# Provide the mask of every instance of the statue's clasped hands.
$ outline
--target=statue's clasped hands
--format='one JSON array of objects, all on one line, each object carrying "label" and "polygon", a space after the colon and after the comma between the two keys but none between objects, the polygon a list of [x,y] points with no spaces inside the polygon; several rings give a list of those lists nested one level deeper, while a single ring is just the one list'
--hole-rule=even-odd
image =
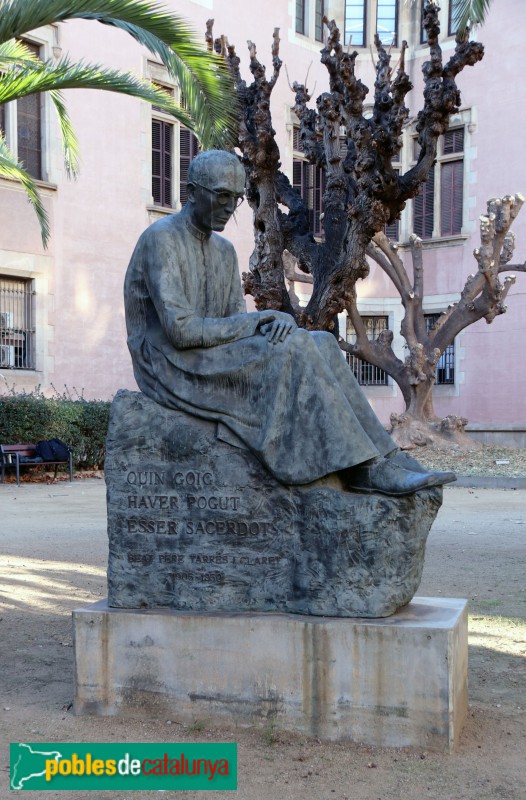
[{"label": "statue's clasped hands", "polygon": [[279,311],[269,310],[260,313],[259,332],[266,337],[269,343],[276,344],[285,340],[288,335],[297,328],[297,324],[289,314]]}]

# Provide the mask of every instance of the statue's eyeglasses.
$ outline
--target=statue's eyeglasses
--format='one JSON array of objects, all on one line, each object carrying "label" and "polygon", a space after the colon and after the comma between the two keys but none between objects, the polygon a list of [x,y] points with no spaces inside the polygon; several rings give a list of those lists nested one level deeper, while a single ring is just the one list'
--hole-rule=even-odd
[{"label": "statue's eyeglasses", "polygon": [[227,191],[219,191],[194,182],[194,185],[204,189],[209,192],[215,195],[219,203],[224,206],[232,200],[234,201],[234,206],[236,210],[242,203],[244,199],[244,195],[237,195]]}]

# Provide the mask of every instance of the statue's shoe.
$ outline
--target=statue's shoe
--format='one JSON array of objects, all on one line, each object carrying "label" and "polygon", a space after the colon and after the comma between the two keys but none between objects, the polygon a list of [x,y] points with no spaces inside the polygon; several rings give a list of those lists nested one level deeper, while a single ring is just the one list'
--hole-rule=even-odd
[{"label": "statue's shoe", "polygon": [[441,485],[456,480],[455,474],[451,472],[416,472],[405,468],[399,465],[391,458],[378,458],[368,463],[349,469],[346,473],[346,484],[348,488],[367,493],[380,493],[392,496],[401,496],[411,494],[423,489]]},{"label": "statue's shoe", "polygon": [[[409,471],[421,473],[428,473],[428,470],[407,452],[399,449],[397,449],[386,456],[391,462]],[[439,485],[455,481],[457,479],[455,473],[450,471],[441,472],[439,471],[433,471],[432,475],[443,476],[443,480],[441,480]]]}]

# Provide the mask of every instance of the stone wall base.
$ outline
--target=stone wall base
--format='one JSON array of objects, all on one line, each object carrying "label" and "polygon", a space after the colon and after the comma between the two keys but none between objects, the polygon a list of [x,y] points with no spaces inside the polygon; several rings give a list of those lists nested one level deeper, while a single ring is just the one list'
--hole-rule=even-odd
[{"label": "stone wall base", "polygon": [[198,613],[159,609],[129,610],[109,608],[104,600],[74,612],[75,666],[75,714],[140,715],[193,724],[196,720],[213,725],[276,727],[328,740],[351,741],[384,747],[412,746],[449,752],[456,746],[467,709],[467,601],[457,599],[417,598],[389,618],[373,620],[306,617],[301,615],[266,613]]}]

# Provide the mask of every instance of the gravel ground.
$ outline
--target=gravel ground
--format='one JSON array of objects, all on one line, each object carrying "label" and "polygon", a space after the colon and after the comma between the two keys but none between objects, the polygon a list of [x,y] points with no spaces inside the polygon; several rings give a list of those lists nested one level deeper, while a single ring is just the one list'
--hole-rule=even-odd
[{"label": "gravel ground", "polygon": [[508,477],[512,478],[526,477],[526,449],[492,445],[484,445],[469,450],[453,449],[454,448],[440,449],[436,447],[421,447],[410,453],[425,466],[434,470],[451,470],[462,476]]}]

